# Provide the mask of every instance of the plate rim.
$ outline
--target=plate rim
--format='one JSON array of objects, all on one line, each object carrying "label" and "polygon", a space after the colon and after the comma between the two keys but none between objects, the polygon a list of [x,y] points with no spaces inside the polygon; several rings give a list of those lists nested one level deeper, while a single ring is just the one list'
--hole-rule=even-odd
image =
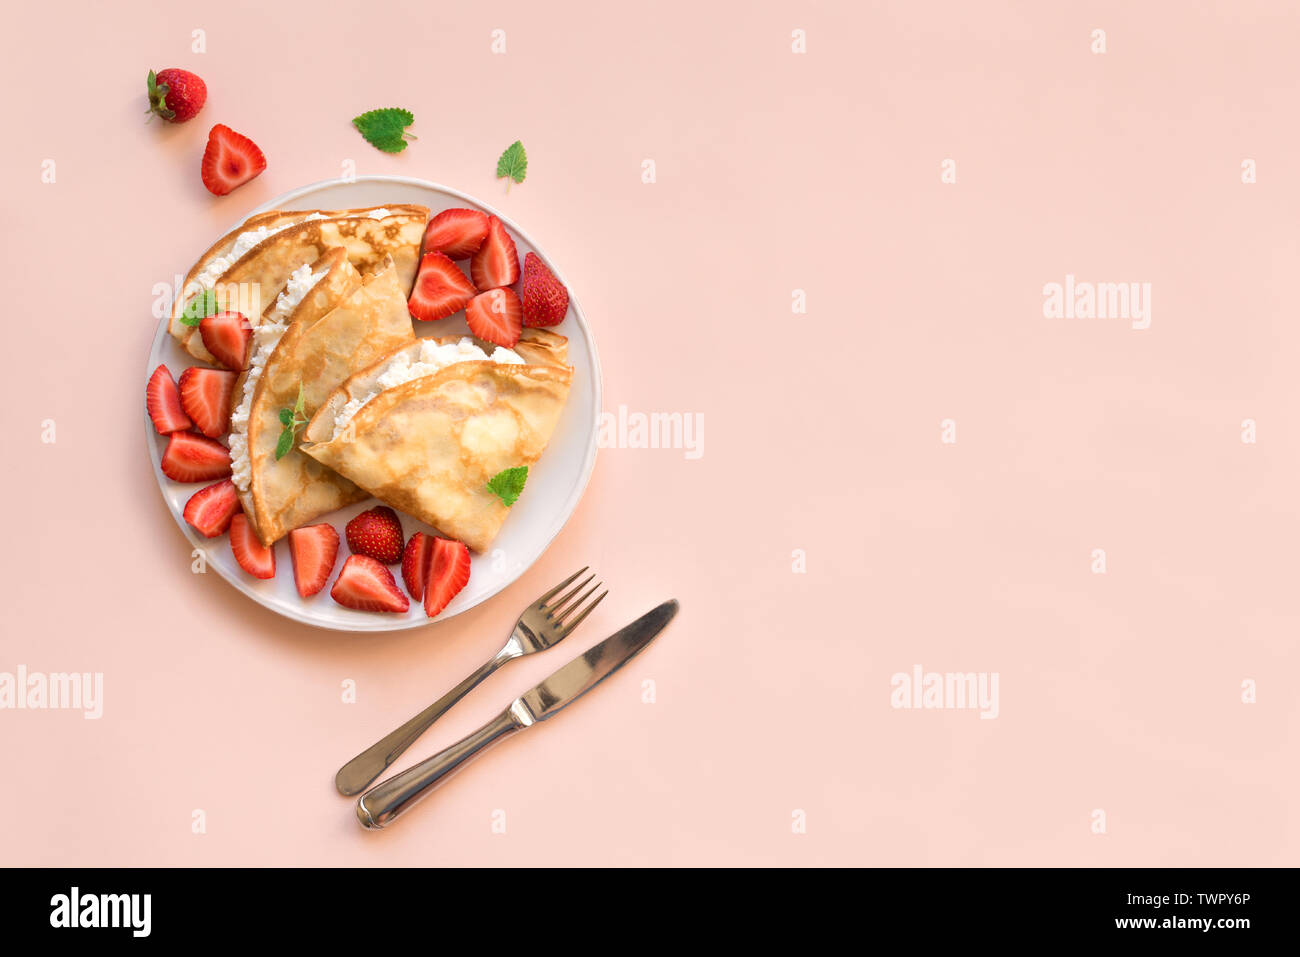
[{"label": "plate rim", "polygon": [[[515,571],[502,575],[493,587],[475,602],[447,615],[433,619],[376,617],[373,622],[350,624],[322,621],[300,616],[270,604],[250,584],[215,563],[209,563],[226,582],[261,607],[287,620],[323,630],[351,634],[370,634],[406,631],[445,623],[491,600],[516,581],[542,557],[572,517],[584,496],[594,469],[599,443],[599,423],[603,405],[603,374],[595,339],[579,300],[562,272],[548,257],[544,257],[550,270],[568,290],[575,321],[585,338],[591,363],[594,412],[580,474],[569,497],[557,512],[560,516],[543,535],[544,539],[537,553]],[[396,184],[434,191],[463,200],[496,216],[536,251],[542,249],[529,233],[495,207],[466,192],[419,177],[373,174],[322,180],[290,190],[260,204],[240,217],[222,235],[234,230],[253,216],[270,209],[275,209],[327,188],[365,183]],[[206,551],[211,539],[203,539],[185,522],[181,513],[173,508],[165,493],[156,432],[146,410],[144,415],[146,443],[164,505],[185,537],[195,548]],[[165,343],[169,322],[164,315],[159,321],[149,352],[145,372],[146,381],[156,367],[151,361]]]}]

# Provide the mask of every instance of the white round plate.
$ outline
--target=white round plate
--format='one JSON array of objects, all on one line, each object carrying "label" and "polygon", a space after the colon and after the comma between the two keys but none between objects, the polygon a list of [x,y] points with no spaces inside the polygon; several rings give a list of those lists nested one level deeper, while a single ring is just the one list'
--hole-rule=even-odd
[{"label": "white round plate", "polygon": [[[349,181],[326,181],[291,191],[249,212],[248,216],[273,208],[337,209],[408,203],[429,206],[432,215],[451,207],[477,208],[500,218],[516,242],[521,265],[527,252],[536,252],[570,291],[569,312],[555,330],[569,339],[569,361],[576,373],[562,418],[541,460],[531,467],[525,489],[488,553],[472,554],[470,581],[435,620],[427,618],[421,604],[413,601],[407,614],[357,612],[339,605],[328,595],[334,579],[318,594],[305,600],[296,593],[286,538],[276,544],[277,576],[268,582],[253,578],[237,566],[226,535],[206,540],[182,518],[188,497],[209,483],[179,484],[162,475],[159,462],[167,440],[155,432],[146,411],[144,421],[151,458],[162,495],[181,530],[196,548],[206,553],[207,565],[245,595],[289,619],[328,629],[363,632],[403,630],[449,619],[491,598],[520,576],[543,553],[576,508],[594,467],[601,400],[601,380],[596,346],[580,306],[559,268],[520,227],[500,212],[466,194],[426,181],[407,177],[371,176]],[[185,367],[197,364],[168,334],[166,317],[159,324],[145,373],[146,379],[159,364],[166,364],[177,380]],[[348,519],[377,503],[374,498],[317,519],[334,525],[341,537],[340,554],[333,573],[335,577],[349,552],[343,532]],[[438,322],[413,322],[417,336],[469,333],[462,313]],[[405,537],[433,529],[400,512]],[[207,247],[199,240],[193,253],[196,257]],[[191,262],[179,262],[176,269],[187,270]],[[392,568],[401,588],[400,567]],[[204,579],[197,579],[193,587],[204,587]]]}]

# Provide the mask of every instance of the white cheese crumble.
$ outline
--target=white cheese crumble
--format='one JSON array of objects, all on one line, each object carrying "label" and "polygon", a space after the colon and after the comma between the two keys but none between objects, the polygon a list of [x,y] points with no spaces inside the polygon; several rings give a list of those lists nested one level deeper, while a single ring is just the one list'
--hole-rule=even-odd
[{"label": "white cheese crumble", "polygon": [[406,351],[389,361],[377,379],[379,389],[362,398],[352,398],[336,416],[333,437],[337,437],[361,408],[382,392],[418,378],[432,375],[449,366],[468,361],[490,361],[501,364],[527,364],[525,360],[511,349],[497,346],[490,355],[477,346],[470,337],[463,337],[456,343],[440,344],[433,340],[425,340],[421,345],[418,358],[414,362]]}]

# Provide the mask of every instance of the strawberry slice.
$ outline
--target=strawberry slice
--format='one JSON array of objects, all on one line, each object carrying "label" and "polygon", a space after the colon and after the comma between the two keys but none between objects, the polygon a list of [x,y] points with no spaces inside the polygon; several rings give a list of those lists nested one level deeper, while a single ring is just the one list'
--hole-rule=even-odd
[{"label": "strawberry slice", "polygon": [[[183,512],[184,519],[206,537],[211,538],[222,534],[231,526],[232,520],[240,510],[237,490],[232,481],[226,479],[195,492],[187,502]],[[240,513],[239,518],[246,518]]]},{"label": "strawberry slice", "polygon": [[434,538],[422,532],[416,532],[408,542],[402,558],[402,577],[413,600],[419,601],[423,600],[424,588],[432,562]]},{"label": "strawberry slice", "polygon": [[399,589],[391,572],[380,562],[368,556],[355,554],[348,557],[330,593],[332,598],[341,605],[358,610],[384,612],[406,612],[409,608],[409,600]]},{"label": "strawberry slice", "polygon": [[466,319],[471,332],[479,338],[509,348],[517,344],[522,334],[523,322],[523,308],[517,295],[509,288],[496,288],[480,294],[472,299],[466,308]]},{"label": "strawberry slice", "polygon": [[236,372],[197,367],[190,367],[183,372],[179,381],[179,391],[182,408],[194,422],[199,431],[210,438],[216,438],[228,431],[230,420],[230,401],[238,376]]},{"label": "strawberry slice", "polygon": [[211,130],[201,165],[201,176],[204,186],[215,195],[225,195],[257,176],[266,169],[267,161],[261,149],[249,138],[222,124],[215,124]]},{"label": "strawberry slice", "polygon": [[166,476],[178,482],[187,483],[201,482],[231,476],[231,461],[229,449],[217,441],[192,432],[172,432],[161,460],[161,469]]},{"label": "strawberry slice", "polygon": [[470,578],[470,555],[466,545],[458,541],[434,537],[432,541],[433,553],[423,597],[425,610],[428,617],[434,617],[443,611],[452,598],[464,588]]},{"label": "strawberry slice", "polygon": [[193,423],[183,410],[176,383],[165,365],[160,365],[153,372],[148,382],[146,392],[146,406],[153,425],[160,435],[190,429]]},{"label": "strawberry slice", "polygon": [[237,312],[221,312],[204,318],[200,321],[199,330],[202,341],[207,350],[223,365],[229,369],[242,370],[247,367],[249,346],[253,333],[251,325],[246,317]]},{"label": "strawberry slice", "polygon": [[523,305],[523,324],[529,327],[545,327],[557,325],[563,320],[568,310],[569,296],[567,289],[554,275],[536,253],[530,252],[525,255],[521,286],[521,297]]},{"label": "strawberry slice", "polygon": [[242,511],[232,516],[229,527],[232,551],[240,567],[258,579],[274,579],[276,569],[274,546],[269,547],[262,544],[245,514]]},{"label": "strawberry slice", "polygon": [[323,523],[294,529],[289,534],[289,544],[296,587],[302,597],[309,597],[317,593],[323,588],[332,572],[338,552],[340,539],[336,530],[331,525]]},{"label": "strawberry slice", "polygon": [[483,290],[511,285],[518,280],[520,273],[516,245],[497,216],[489,216],[487,235],[482,245],[471,259],[470,275],[475,288]]},{"label": "strawberry slice", "polygon": [[476,295],[476,290],[460,269],[446,256],[439,252],[430,252],[423,256],[408,304],[409,311],[418,320],[431,321],[448,317],[462,309]]},{"label": "strawberry slice", "polygon": [[425,252],[441,252],[451,260],[467,259],[482,246],[488,230],[488,215],[480,211],[461,208],[446,209],[432,218],[426,229],[423,246]]}]

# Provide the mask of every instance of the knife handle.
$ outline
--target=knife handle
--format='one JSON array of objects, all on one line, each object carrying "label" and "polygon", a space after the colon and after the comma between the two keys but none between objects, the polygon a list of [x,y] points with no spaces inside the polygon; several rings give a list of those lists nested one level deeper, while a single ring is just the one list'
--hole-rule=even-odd
[{"label": "knife handle", "polygon": [[487,724],[451,746],[362,794],[357,803],[357,817],[362,827],[369,829],[383,828],[416,804],[487,748],[532,724],[533,718],[523,707],[522,702],[517,701]]},{"label": "knife handle", "polygon": [[381,774],[442,715],[503,664],[517,656],[508,643],[500,652],[430,706],[376,743],[354,757],[337,772],[335,782],[337,790],[345,796],[352,796],[360,793]]}]

